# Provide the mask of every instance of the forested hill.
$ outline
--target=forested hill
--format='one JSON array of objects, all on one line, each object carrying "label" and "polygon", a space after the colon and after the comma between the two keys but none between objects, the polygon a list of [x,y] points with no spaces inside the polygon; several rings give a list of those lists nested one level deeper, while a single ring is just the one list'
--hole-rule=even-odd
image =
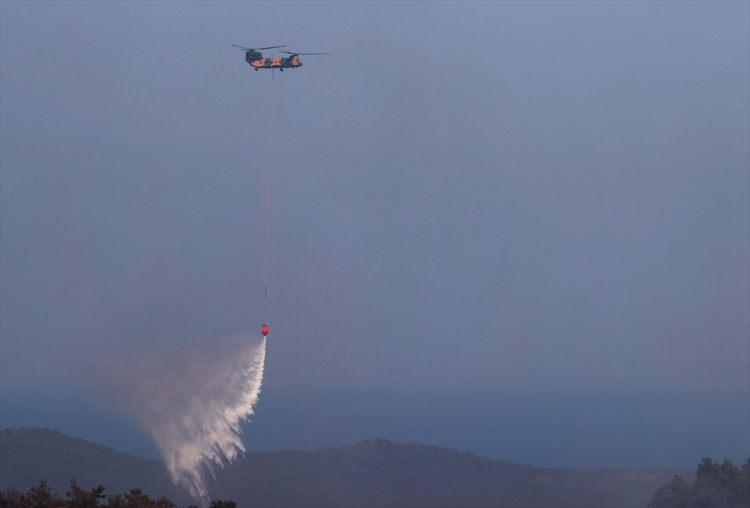
[{"label": "forested hill", "polygon": [[92,487],[102,483],[109,492],[125,492],[134,487],[139,487],[152,496],[164,496],[184,502],[190,501],[188,497],[173,485],[164,466],[158,461],[145,459],[119,452],[107,447],[66,435],[54,430],[34,428],[0,430],[0,488],[4,490],[9,488],[24,491],[44,480],[57,492],[64,493],[73,478],[83,487]]},{"label": "forested hill", "polygon": [[[677,471],[615,469],[588,471],[538,468],[495,460],[434,446],[398,443],[377,439],[353,445],[322,449],[310,452],[290,451],[251,453],[217,472],[209,487],[213,496],[236,501],[239,506],[267,507],[280,506],[342,508],[457,507],[484,507],[495,506],[532,508],[595,507],[621,508],[646,506],[658,488],[670,481]],[[73,477],[84,487],[103,484],[108,492],[124,492],[137,486],[150,496],[166,496],[183,505],[188,503],[185,495],[174,487],[160,463],[135,457],[51,430],[35,429],[0,430],[0,488],[28,489],[42,479],[48,480],[51,487],[63,493]]]},{"label": "forested hill", "polygon": [[677,475],[667,484],[658,490],[648,508],[750,508],[750,459],[747,459],[741,467],[737,467],[730,460],[725,460],[720,464],[709,458],[704,458],[698,466],[694,477],[691,482]]}]

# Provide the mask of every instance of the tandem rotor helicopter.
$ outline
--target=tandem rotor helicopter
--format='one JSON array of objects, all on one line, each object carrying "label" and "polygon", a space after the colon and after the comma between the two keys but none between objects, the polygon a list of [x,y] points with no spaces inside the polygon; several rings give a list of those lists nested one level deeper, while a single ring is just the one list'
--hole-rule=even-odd
[{"label": "tandem rotor helicopter", "polygon": [[[289,56],[274,56],[267,58],[263,57],[261,50],[284,48],[284,45],[255,48],[250,48],[234,44],[231,45],[245,52],[245,61],[256,71],[263,69],[270,69],[274,71],[277,69],[281,72],[288,68],[297,68],[303,65],[299,57],[301,55],[327,55],[331,53],[323,52],[308,53],[298,52],[282,51],[280,52]],[[266,282],[264,289],[266,305],[268,305],[268,241],[266,237],[266,275],[265,273]],[[266,338],[270,332],[270,328],[267,321],[263,321],[260,330],[262,336]],[[271,153],[269,144],[269,161],[268,170],[270,178],[270,161]],[[267,190],[267,195],[270,195],[270,186]],[[269,200],[265,206],[269,206]]]},{"label": "tandem rotor helicopter", "polygon": [[299,57],[301,55],[327,55],[331,53],[324,52],[308,53],[284,51],[280,52],[290,56],[279,56],[263,57],[261,50],[282,48],[286,47],[285,45],[257,48],[249,48],[233,44],[232,46],[245,51],[245,61],[257,71],[261,69],[278,69],[281,73],[287,68],[297,68],[303,65]]}]

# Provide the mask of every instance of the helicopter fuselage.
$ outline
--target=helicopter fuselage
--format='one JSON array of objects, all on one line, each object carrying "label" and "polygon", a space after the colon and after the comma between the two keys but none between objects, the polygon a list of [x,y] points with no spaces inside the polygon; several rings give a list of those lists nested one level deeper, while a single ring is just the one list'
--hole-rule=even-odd
[{"label": "helicopter fuselage", "polygon": [[302,66],[302,62],[300,60],[298,55],[292,55],[288,57],[276,56],[264,58],[261,53],[248,51],[246,55],[246,60],[248,64],[256,70],[263,69],[275,69],[296,68]]}]

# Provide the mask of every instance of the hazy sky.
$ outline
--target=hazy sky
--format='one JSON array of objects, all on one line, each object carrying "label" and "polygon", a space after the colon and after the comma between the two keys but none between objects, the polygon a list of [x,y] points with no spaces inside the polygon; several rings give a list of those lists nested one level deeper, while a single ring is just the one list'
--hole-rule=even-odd
[{"label": "hazy sky", "polygon": [[[204,340],[258,328],[262,315],[262,181],[269,139],[273,142],[273,196],[270,341],[266,383],[270,390],[459,390],[607,390],[629,393],[750,392],[750,4],[743,2],[404,3],[3,3],[0,22],[1,236],[2,387],[5,397],[53,397],[57,393],[88,393],[98,357],[165,342]],[[303,68],[283,73],[252,72],[232,44],[264,46],[282,43],[298,51],[331,51],[331,56],[303,57]],[[737,412],[750,422],[750,404]]]}]

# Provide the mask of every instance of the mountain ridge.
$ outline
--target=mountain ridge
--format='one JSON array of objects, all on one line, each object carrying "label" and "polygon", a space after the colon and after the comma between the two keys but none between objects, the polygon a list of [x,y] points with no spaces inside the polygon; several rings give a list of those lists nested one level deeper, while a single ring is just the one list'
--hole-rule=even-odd
[{"label": "mountain ridge", "polygon": [[[657,488],[671,479],[676,470],[614,468],[591,470],[573,470],[537,467],[493,459],[444,447],[417,443],[397,443],[380,437],[342,446],[330,446],[311,451],[289,450],[247,453],[233,463],[216,470],[216,476],[208,483],[212,496],[237,500],[239,506],[272,507],[289,506],[312,507],[434,507],[438,508],[499,506],[532,508],[563,507],[594,507],[627,508],[646,505]],[[73,476],[82,486],[105,485],[109,493],[121,492],[136,487],[153,496],[168,496],[181,505],[191,501],[186,494],[173,485],[165,468],[159,461],[137,457],[51,429],[17,428],[0,430],[0,488],[26,489],[45,478],[56,491],[63,493]]]}]

